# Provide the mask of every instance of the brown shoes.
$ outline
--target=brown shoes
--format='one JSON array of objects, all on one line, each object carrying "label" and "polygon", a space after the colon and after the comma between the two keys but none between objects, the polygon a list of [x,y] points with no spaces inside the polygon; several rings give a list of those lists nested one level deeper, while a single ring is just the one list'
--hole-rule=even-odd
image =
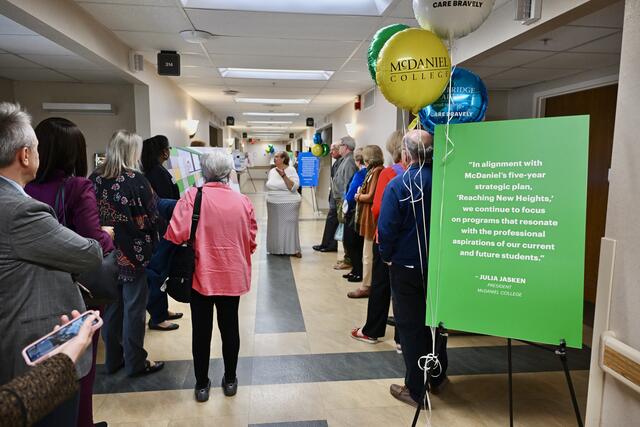
[{"label": "brown shoes", "polygon": [[406,386],[402,386],[397,384],[392,384],[390,387],[390,394],[395,398],[402,402],[407,404],[415,408],[419,406],[422,408],[422,404],[419,405],[411,396],[409,390]]},{"label": "brown shoes", "polygon": [[361,289],[363,288],[359,288],[354,291],[351,291],[347,293],[348,298],[356,299],[361,298],[368,298],[370,293],[370,292],[369,288]]}]

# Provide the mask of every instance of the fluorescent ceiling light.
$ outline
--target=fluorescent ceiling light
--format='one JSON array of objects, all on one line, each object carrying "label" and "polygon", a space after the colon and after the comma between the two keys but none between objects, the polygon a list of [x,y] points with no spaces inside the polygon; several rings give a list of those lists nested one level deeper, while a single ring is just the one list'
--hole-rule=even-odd
[{"label": "fluorescent ceiling light", "polygon": [[291,124],[294,122],[290,121],[249,121],[246,123],[253,124]]},{"label": "fluorescent ceiling light", "polygon": [[381,16],[392,2],[392,0],[317,0],[310,1],[290,0],[181,0],[184,7],[207,9],[219,9],[248,11],[293,13],[350,15]]},{"label": "fluorescent ceiling light", "polygon": [[250,131],[257,130],[286,130],[289,128],[287,127],[281,127],[273,126],[269,127],[263,126],[248,126]]},{"label": "fluorescent ceiling light", "polygon": [[217,68],[223,78],[261,79],[278,80],[329,80],[334,73],[334,71],[317,70],[293,70],[271,69],[234,68]]},{"label": "fluorescent ceiling light", "polygon": [[271,98],[250,98],[238,97],[234,100],[239,103],[245,103],[268,104],[307,104],[311,101],[308,99],[304,99],[300,98],[296,99],[291,98],[287,99]]},{"label": "fluorescent ceiling light", "polygon": [[296,117],[300,115],[299,113],[275,113],[255,112],[244,112],[243,115],[248,116],[267,116],[288,117]]}]

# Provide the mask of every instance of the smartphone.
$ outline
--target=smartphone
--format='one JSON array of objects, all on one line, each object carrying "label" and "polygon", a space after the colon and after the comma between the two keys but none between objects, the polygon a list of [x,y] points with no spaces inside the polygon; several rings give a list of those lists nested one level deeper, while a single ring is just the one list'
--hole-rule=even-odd
[{"label": "smartphone", "polygon": [[28,365],[33,366],[56,354],[72,339],[76,336],[87,318],[92,315],[97,316],[93,323],[94,331],[102,326],[102,320],[95,311],[87,311],[77,318],[71,321],[65,325],[41,338],[24,348],[22,352],[23,357]]}]

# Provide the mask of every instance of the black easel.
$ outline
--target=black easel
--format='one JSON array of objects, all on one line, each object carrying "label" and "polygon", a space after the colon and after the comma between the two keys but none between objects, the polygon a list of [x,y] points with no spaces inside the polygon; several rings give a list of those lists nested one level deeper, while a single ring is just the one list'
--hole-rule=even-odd
[{"label": "black easel", "polygon": [[[517,340],[524,343],[547,351],[554,352],[560,359],[565,375],[567,383],[569,389],[578,427],[583,427],[583,423],[578,404],[567,361],[567,352],[565,339],[562,339],[558,348],[553,348],[523,340]],[[512,340],[507,338],[508,370],[509,407],[510,427],[513,427],[513,401],[512,378],[513,374],[512,363]]]}]

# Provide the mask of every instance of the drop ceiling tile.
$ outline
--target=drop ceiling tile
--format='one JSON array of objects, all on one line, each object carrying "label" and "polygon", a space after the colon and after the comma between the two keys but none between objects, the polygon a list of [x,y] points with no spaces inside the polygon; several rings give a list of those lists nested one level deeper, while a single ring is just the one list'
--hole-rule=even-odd
[{"label": "drop ceiling tile", "polygon": [[347,58],[325,58],[309,57],[269,56],[253,55],[249,56],[245,55],[217,55],[211,54],[214,65],[218,67],[252,68],[275,69],[309,69],[334,71],[339,69],[345,62]]},{"label": "drop ceiling tile", "polygon": [[492,76],[486,81],[500,79],[519,81],[525,81],[531,84],[539,82],[557,79],[582,72],[585,70],[579,68],[573,69],[562,69],[540,68],[514,68]]},{"label": "drop ceiling tile", "polygon": [[390,10],[388,16],[396,18],[404,18],[408,19],[414,17],[414,14],[412,4],[412,0],[401,0],[394,8]]},{"label": "drop ceiling tile", "polygon": [[191,29],[191,25],[177,6],[173,7],[166,7],[144,6],[113,4],[87,3],[81,3],[81,5],[100,22],[112,30],[117,31],[128,31],[170,33],[176,34],[180,31],[186,29]]},{"label": "drop ceiling tile", "polygon": [[396,24],[402,24],[406,25],[410,27],[419,27],[419,25],[416,19],[414,18],[405,19],[395,18],[385,18],[380,26],[374,30],[376,31],[380,28],[391,25]]},{"label": "drop ceiling tile", "polygon": [[619,1],[614,4],[606,7],[599,11],[578,20],[571,23],[573,25],[577,25],[599,27],[622,28],[624,21],[624,1]]},{"label": "drop ceiling tile", "polygon": [[302,80],[275,80],[276,85],[272,85],[273,80],[265,79],[249,79],[229,78],[225,78],[224,82],[230,86],[237,87],[263,87],[286,88],[298,88],[302,89],[309,88],[323,88],[328,81]]},{"label": "drop ceiling tile", "polygon": [[40,81],[63,82],[73,82],[74,79],[51,70],[42,68],[5,68],[0,70],[0,76],[11,80],[28,81]]},{"label": "drop ceiling tile", "polygon": [[[617,29],[594,27],[564,26],[537,37],[535,40],[530,40],[515,47],[517,49],[537,50],[558,52],[570,49],[611,34],[617,32]],[[546,43],[542,40],[548,39]]]},{"label": "drop ceiling tile", "polygon": [[368,71],[345,71],[341,70],[333,75],[331,78],[331,81],[357,81],[365,83],[370,81],[373,83],[370,75]]},{"label": "drop ceiling tile", "polygon": [[48,68],[61,69],[90,70],[97,70],[104,67],[95,64],[77,55],[24,55],[24,58]]},{"label": "drop ceiling tile", "polygon": [[622,32],[618,32],[610,36],[605,37],[575,48],[571,49],[571,52],[605,53],[621,53],[622,36]]},{"label": "drop ceiling tile", "polygon": [[6,53],[0,53],[0,68],[43,68],[43,67],[35,63],[12,54]]},{"label": "drop ceiling tile", "polygon": [[207,51],[214,54],[251,55],[297,56],[310,57],[308,56],[333,58],[350,56],[360,43],[355,41],[304,40],[276,38],[232,37],[220,37],[207,41],[205,44]]},{"label": "drop ceiling tile", "polygon": [[0,35],[38,35],[38,34],[4,16],[0,14]]},{"label": "drop ceiling tile", "polygon": [[553,54],[553,52],[528,50],[510,50],[479,60],[473,60],[469,61],[470,64],[487,67],[509,67],[509,68],[533,62],[549,56]]},{"label": "drop ceiling tile", "polygon": [[620,60],[620,56],[616,54],[581,53],[563,52],[530,64],[525,65],[526,68],[548,68],[567,69],[574,68],[593,69],[606,67],[619,64]]},{"label": "drop ceiling tile", "polygon": [[326,40],[358,41],[368,37],[381,20],[376,17],[315,15],[304,14],[266,13],[192,9],[185,9],[196,28],[218,34],[230,36],[280,38]]},{"label": "drop ceiling tile", "polygon": [[470,70],[481,78],[485,78],[502,72],[506,70],[506,67],[488,67],[478,66],[474,64],[470,64],[468,65],[464,65],[463,68]]},{"label": "drop ceiling tile", "polygon": [[172,50],[181,53],[203,53],[202,48],[197,44],[187,43],[176,33],[143,32],[137,31],[114,31],[115,34],[126,44],[135,50],[146,51],[153,51],[157,52],[163,50]]},{"label": "drop ceiling tile", "polygon": [[356,93],[361,93],[369,89],[376,84],[370,79],[367,81],[330,81],[326,87],[329,89],[336,89],[345,90],[356,91]]},{"label": "drop ceiling tile", "polygon": [[74,55],[72,52],[60,46],[41,36],[25,35],[3,35],[0,39],[0,48],[9,52],[17,54],[32,54],[55,55]]},{"label": "drop ceiling tile", "polygon": [[366,60],[353,58],[347,62],[341,70],[342,71],[351,71],[368,72],[368,65]]}]

